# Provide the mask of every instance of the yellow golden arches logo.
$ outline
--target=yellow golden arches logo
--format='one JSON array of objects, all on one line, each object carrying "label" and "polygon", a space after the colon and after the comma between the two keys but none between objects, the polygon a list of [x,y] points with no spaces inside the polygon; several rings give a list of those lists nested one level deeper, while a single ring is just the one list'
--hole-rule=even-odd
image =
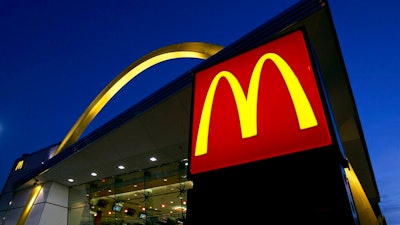
[{"label": "yellow golden arches logo", "polygon": [[71,128],[58,147],[54,154],[55,156],[64,149],[77,141],[86,128],[94,118],[100,111],[117,92],[140,73],[154,65],[171,59],[188,58],[206,59],[220,51],[223,47],[218,45],[200,42],[188,42],[166,46],[149,53],[133,63],[110,82],[92,102]]},{"label": "yellow golden arches logo", "polygon": [[286,61],[278,55],[274,53],[266,53],[258,60],[251,75],[247,96],[247,98],[239,82],[233,74],[228,71],[221,71],[214,77],[207,92],[202,111],[197,135],[195,151],[195,156],[203,155],[207,153],[209,128],[211,115],[211,111],[213,104],[214,96],[219,82],[221,78],[225,78],[228,81],[233,93],[238,112],[242,138],[248,138],[257,135],[257,109],[259,82],[262,68],[266,60],[270,60],[275,63],[283,78],[292,100],[297,117],[299,126],[301,130],[313,127],[318,125],[318,123],[310,103],[296,75]]},{"label": "yellow golden arches logo", "polygon": [[22,169],[24,164],[24,160],[20,160],[17,164],[15,168],[15,171],[17,171]]}]

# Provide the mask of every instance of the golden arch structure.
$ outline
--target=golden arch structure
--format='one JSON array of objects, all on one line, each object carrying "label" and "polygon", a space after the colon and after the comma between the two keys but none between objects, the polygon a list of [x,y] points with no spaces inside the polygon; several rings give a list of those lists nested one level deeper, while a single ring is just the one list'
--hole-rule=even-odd
[{"label": "golden arch structure", "polygon": [[143,71],[157,64],[171,59],[188,58],[206,59],[220,51],[223,47],[218,45],[201,42],[187,42],[185,43],[170,45],[156,50],[144,56],[133,63],[116,77],[101,91],[75,123],[56,150],[54,155],[56,155],[69,146],[76,142],[89,124],[114,95],[126,85],[130,81]]},{"label": "golden arch structure", "polygon": [[[90,123],[114,95],[120,90],[130,81],[142,72],[151,67],[157,64],[168,60],[184,58],[188,58],[207,59],[220,51],[223,47],[218,45],[201,42],[185,42],[187,43],[175,44],[160,48],[144,56],[130,65],[116,77],[101,91],[75,123],[56,150],[53,157],[69,146],[76,142]],[[24,225],[32,207],[41,190],[41,185],[37,185],[32,192],[28,202],[25,207],[16,225]]]}]

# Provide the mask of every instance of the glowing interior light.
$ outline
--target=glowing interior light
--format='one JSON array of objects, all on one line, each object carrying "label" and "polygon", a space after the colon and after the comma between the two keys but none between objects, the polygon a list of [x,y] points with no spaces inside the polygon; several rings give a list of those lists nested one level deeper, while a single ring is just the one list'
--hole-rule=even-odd
[{"label": "glowing interior light", "polygon": [[123,169],[124,169],[126,168],[122,165],[118,166],[118,168],[122,170]]},{"label": "glowing interior light", "polygon": [[150,157],[150,161],[154,161],[152,162],[157,161],[157,158],[155,157]]}]

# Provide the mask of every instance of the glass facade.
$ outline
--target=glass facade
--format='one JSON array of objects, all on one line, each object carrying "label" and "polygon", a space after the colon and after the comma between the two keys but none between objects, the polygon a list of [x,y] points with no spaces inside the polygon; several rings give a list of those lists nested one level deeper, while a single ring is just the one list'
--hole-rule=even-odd
[{"label": "glass facade", "polygon": [[193,183],[187,179],[187,160],[171,163],[164,165],[102,179],[70,188],[69,195],[69,201],[68,224],[74,224],[87,225],[91,224],[102,225],[116,224],[120,225],[159,224],[182,224],[186,217],[186,211],[187,191],[193,188]]}]

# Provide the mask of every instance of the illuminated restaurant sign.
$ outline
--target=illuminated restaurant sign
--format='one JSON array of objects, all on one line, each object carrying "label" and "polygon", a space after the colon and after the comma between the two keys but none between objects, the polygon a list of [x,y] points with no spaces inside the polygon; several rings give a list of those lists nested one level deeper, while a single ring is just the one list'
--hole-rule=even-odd
[{"label": "illuminated restaurant sign", "polygon": [[299,30],[232,58],[199,72],[195,74],[191,143],[191,173],[193,174],[259,160],[293,153],[330,145],[332,142],[325,114],[303,32]]}]

